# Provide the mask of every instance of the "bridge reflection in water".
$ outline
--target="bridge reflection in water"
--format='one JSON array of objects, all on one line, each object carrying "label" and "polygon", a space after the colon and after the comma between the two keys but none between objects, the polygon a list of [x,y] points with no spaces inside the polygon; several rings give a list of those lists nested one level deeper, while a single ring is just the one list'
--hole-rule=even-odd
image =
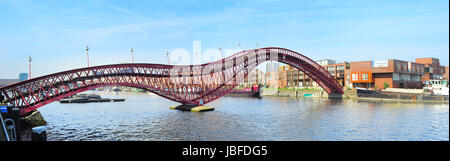
[{"label": "bridge reflection in water", "polygon": [[126,102],[113,103],[67,104],[52,103],[43,108],[38,109],[48,122],[48,140],[449,140],[449,111],[448,104],[416,104],[373,102],[365,102],[354,100],[345,100],[306,98],[266,97],[259,99],[232,97],[223,97],[209,104],[217,109],[211,112],[201,113],[185,112],[167,109],[171,106],[178,103],[157,96],[135,93],[122,93],[90,91],[88,93],[96,93],[109,98],[127,98]]}]

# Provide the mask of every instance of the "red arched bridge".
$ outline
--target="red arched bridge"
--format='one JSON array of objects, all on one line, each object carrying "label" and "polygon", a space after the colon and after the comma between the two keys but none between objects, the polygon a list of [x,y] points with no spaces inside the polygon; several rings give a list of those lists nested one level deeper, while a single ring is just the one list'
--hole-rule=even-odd
[{"label": "red arched bridge", "polygon": [[274,47],[269,47],[242,51],[221,60],[199,65],[175,65],[153,64],[123,64],[105,65],[71,70],[43,76],[20,82],[6,86],[0,88],[0,93],[5,97],[5,101],[20,109],[20,114],[24,115],[35,109],[68,96],[91,89],[106,86],[126,86],[144,89],[152,92],[162,97],[184,104],[202,105],[217,99],[230,91],[247,77],[248,73],[258,65],[266,61],[272,60],[290,65],[302,71],[320,85],[329,94],[335,93],[340,94],[344,93],[342,87],[330,73],[314,61],[303,55],[291,50]]}]

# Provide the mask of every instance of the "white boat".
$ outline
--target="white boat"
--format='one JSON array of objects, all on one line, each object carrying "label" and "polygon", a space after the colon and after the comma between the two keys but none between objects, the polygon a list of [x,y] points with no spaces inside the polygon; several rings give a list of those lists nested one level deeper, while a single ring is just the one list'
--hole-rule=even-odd
[{"label": "white boat", "polygon": [[431,81],[427,81],[423,89],[429,91],[433,91],[431,92],[435,95],[442,95],[447,96],[449,95],[449,91],[448,82],[445,80],[429,80]]}]

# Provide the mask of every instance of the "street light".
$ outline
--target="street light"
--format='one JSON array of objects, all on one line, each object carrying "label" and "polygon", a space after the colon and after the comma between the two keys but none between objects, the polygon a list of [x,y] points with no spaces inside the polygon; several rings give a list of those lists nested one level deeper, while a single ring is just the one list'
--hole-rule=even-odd
[{"label": "street light", "polygon": [[166,51],[167,61],[168,59],[168,65],[170,65],[169,53],[170,52]]},{"label": "street light", "polygon": [[134,65],[134,60],[133,51],[134,51],[132,47],[131,49],[131,52],[132,62]]},{"label": "street light", "polygon": [[[245,87],[248,83],[248,77],[244,79],[244,85]],[[240,43],[238,43],[238,47],[239,46],[241,51],[243,51],[242,47]],[[248,72],[248,67],[246,70],[247,74]]]},{"label": "street light", "polygon": [[[223,57],[224,59],[221,47],[219,47],[219,51],[221,56],[222,62],[222,66],[224,65],[223,62],[224,64]],[[225,74],[222,70],[222,78],[225,78]]]},{"label": "street light", "polygon": [[28,58],[29,66],[29,79],[31,79],[31,63],[32,59],[30,55]]},{"label": "street light", "polygon": [[88,50],[89,50],[88,46],[86,46],[86,50],[87,60],[87,67],[89,67],[89,61]]},{"label": "street light", "polygon": [[223,56],[222,50],[219,46],[219,50],[221,57],[221,59],[225,58]]}]

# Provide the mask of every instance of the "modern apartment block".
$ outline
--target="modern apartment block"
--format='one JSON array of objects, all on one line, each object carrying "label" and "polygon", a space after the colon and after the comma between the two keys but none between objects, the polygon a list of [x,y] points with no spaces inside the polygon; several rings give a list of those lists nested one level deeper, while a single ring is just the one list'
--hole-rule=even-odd
[{"label": "modern apartment block", "polygon": [[422,88],[423,86],[421,79],[421,75],[424,74],[424,65],[416,62],[411,62],[393,59],[391,59],[384,61],[368,61],[350,62],[350,76],[353,87],[372,88],[380,89],[387,88]]},{"label": "modern apartment block", "polygon": [[[309,87],[318,88],[318,85],[309,76],[305,74],[301,71],[293,67],[287,65],[285,66],[281,66],[279,67],[278,78],[278,86],[281,88]],[[345,62],[344,63],[334,64],[336,63],[331,63],[331,65],[323,65],[324,68],[329,71],[332,76],[334,76],[343,87],[346,87],[349,83],[346,78],[350,68],[349,63]],[[327,62],[322,63],[329,64],[328,62],[333,62],[333,60],[327,60]]]},{"label": "modern apartment block", "polygon": [[[337,63],[333,60],[326,59],[322,60],[318,60],[322,65],[331,75],[335,77],[338,82],[345,88],[353,88],[357,87],[374,89],[395,88],[400,88],[421,89],[425,83],[431,79],[448,79],[448,66],[439,66],[439,59],[433,58],[419,58],[414,62],[392,59],[381,61],[365,61]],[[299,70],[290,66],[286,65],[284,66],[279,66],[277,72],[266,73],[266,85],[271,86],[276,84],[276,88],[297,88],[295,87],[319,88],[317,84],[305,74]]]},{"label": "modern apartment block", "polygon": [[425,85],[426,84],[431,80],[440,80],[444,79],[445,69],[446,71],[445,66],[441,66],[439,62],[439,59],[435,58],[416,58],[415,60],[417,63],[424,64],[424,74],[422,77],[422,81]]},{"label": "modern apartment block", "polygon": [[266,78],[264,72],[258,69],[253,69],[255,70],[252,70],[244,80],[244,81],[239,84],[239,85],[244,86],[250,87],[256,85],[262,84],[266,84]]},{"label": "modern apartment block", "polygon": [[323,59],[321,60],[316,60],[315,62],[322,66],[331,65],[336,64],[336,61],[335,60],[327,59]]},{"label": "modern apartment block", "polygon": [[270,61],[266,63],[266,71],[267,73],[271,72],[275,72],[278,71],[279,63],[274,61]]},{"label": "modern apartment block", "polygon": [[279,77],[278,72],[279,71],[275,71],[273,72],[269,72],[265,73],[266,78],[266,82],[265,86],[266,86],[274,88],[278,88]]},{"label": "modern apartment block", "polygon": [[[278,70],[279,70],[277,74],[276,74],[278,79],[277,82],[273,82],[273,83],[277,83],[277,87],[282,88],[286,88],[305,87],[311,87],[313,82],[314,81],[308,77],[310,76],[308,76],[301,71],[295,68],[288,65],[284,65],[286,66],[280,66]],[[274,73],[271,74],[274,75]]]},{"label": "modern apartment block", "polygon": [[350,75],[350,64],[347,62],[343,62],[345,63],[341,63],[329,65],[322,66],[333,76],[334,76],[341,86],[346,87],[352,84],[351,83],[349,80],[349,77],[347,78],[348,75]]}]

